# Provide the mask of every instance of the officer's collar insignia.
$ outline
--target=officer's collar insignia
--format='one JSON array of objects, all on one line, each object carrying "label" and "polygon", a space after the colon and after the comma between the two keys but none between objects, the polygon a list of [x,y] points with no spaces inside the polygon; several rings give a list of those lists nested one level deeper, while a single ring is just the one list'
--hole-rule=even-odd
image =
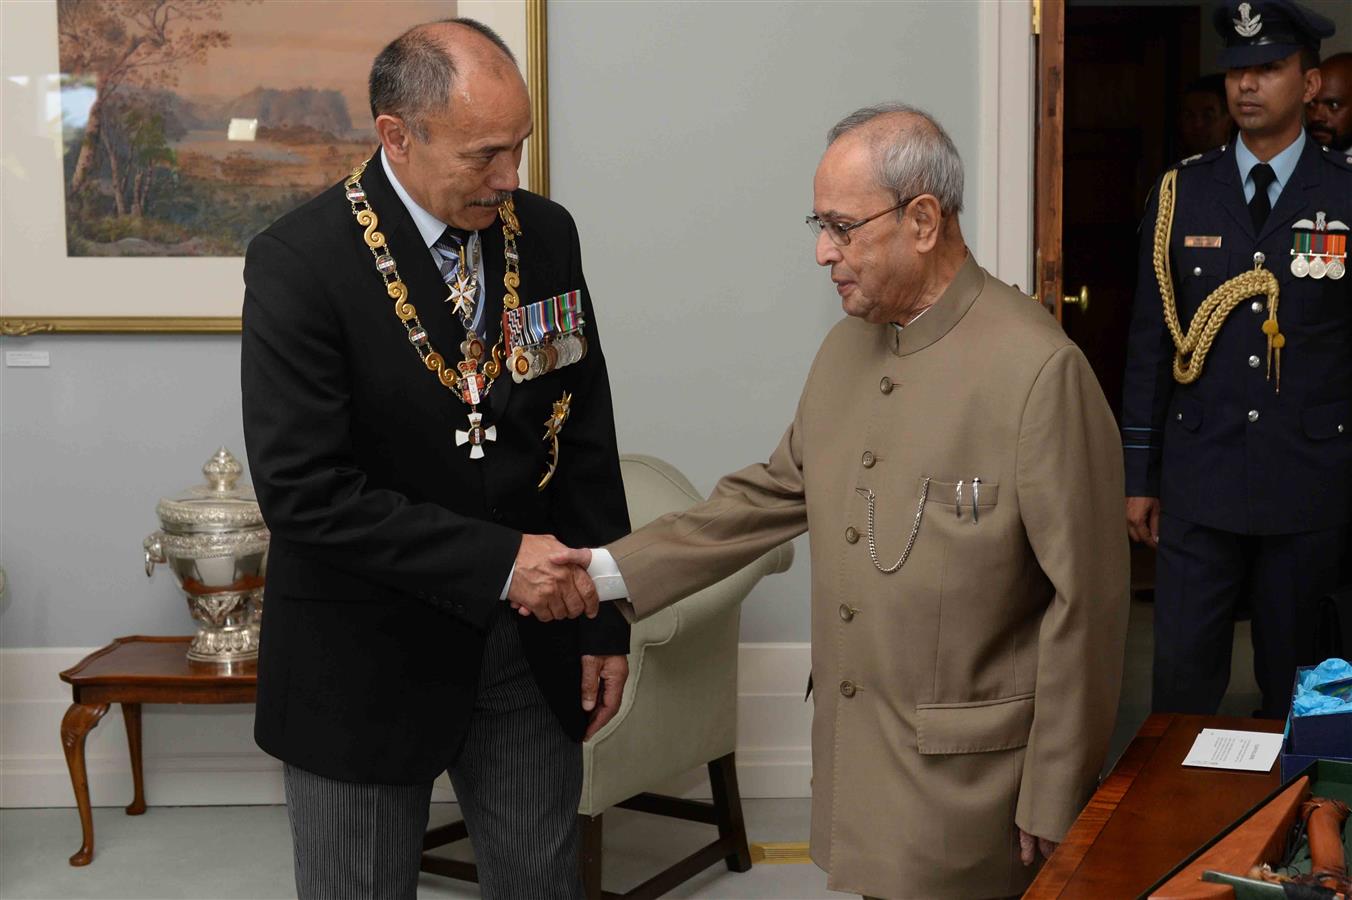
[{"label": "officer's collar insignia", "polygon": [[1232,20],[1236,33],[1245,38],[1252,38],[1260,32],[1262,25],[1262,15],[1250,17],[1251,7],[1248,2],[1239,4],[1238,10],[1241,18]]}]

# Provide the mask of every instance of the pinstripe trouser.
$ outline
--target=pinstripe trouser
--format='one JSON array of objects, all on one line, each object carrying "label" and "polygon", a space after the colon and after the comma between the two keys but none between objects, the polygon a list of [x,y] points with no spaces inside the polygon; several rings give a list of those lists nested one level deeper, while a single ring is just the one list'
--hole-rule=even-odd
[{"label": "pinstripe trouser", "polygon": [[[582,900],[583,891],[578,864],[579,838],[576,819],[582,780],[581,748],[562,731],[534,680],[520,644],[512,613],[505,602],[487,638],[478,694],[463,748],[448,770],[474,847],[482,895],[490,900]],[[300,900],[364,900],[371,898],[410,900],[416,895],[423,835],[427,828],[432,782],[416,785],[355,784],[325,778],[287,764],[283,775],[293,840],[297,890]]]}]

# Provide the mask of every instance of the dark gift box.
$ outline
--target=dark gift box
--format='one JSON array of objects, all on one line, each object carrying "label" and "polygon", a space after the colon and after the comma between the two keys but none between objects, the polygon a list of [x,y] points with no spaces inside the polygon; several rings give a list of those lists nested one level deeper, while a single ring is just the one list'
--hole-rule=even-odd
[{"label": "dark gift box", "polygon": [[[1282,782],[1287,782],[1318,759],[1340,759],[1352,761],[1352,712],[1307,716],[1288,715],[1280,761]],[[1293,688],[1293,695],[1302,675],[1310,669],[1306,667],[1298,670]]]}]

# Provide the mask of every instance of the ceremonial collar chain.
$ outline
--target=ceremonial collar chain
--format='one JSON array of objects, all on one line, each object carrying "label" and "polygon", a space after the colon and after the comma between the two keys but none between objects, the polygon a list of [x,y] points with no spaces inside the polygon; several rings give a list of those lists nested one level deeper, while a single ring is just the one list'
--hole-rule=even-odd
[{"label": "ceremonial collar chain", "polygon": [[[504,336],[500,334],[480,372],[479,365],[485,354],[483,343],[471,328],[472,308],[463,302],[464,292],[473,276],[467,273],[467,261],[462,247],[456,286],[451,287],[448,299],[456,303],[455,309],[466,329],[466,340],[461,344],[462,360],[453,369],[447,366],[444,359],[433,347],[412,303],[407,300],[408,288],[399,275],[395,260],[378,228],[379,220],[360,181],[367,164],[362,161],[345,181],[346,196],[358,224],[364,228],[363,238],[372,254],[376,270],[386,288],[388,296],[395,301],[394,312],[407,330],[408,339],[429,371],[436,375],[439,381],[470,408],[468,431],[456,431],[456,445],[471,444],[470,459],[483,458],[483,442],[496,440],[496,427],[484,428],[478,407],[486,398],[502,369]],[[516,237],[522,232],[510,197],[497,209],[503,225],[505,270],[503,308],[512,311],[520,305],[516,288],[520,286],[519,260]]]}]

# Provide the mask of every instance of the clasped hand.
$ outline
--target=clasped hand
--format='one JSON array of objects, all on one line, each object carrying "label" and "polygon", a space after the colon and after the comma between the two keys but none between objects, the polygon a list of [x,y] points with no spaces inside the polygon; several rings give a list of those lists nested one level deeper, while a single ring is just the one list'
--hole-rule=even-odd
[{"label": "clasped hand", "polygon": [[516,559],[507,598],[521,615],[534,615],[543,622],[576,617],[583,614],[594,619],[598,612],[598,597],[595,587],[585,570],[590,560],[590,551],[569,549],[551,535],[529,535],[524,535]]},{"label": "clasped hand", "polygon": [[[591,551],[570,549],[550,535],[524,535],[516,560],[508,595],[514,609],[524,616],[534,615],[543,622],[576,617],[585,613],[590,619],[598,615],[598,597],[595,587],[586,571],[591,559]],[[618,712],[628,672],[627,657],[622,655],[582,655],[581,702],[589,720],[584,739],[589,739]]]}]

